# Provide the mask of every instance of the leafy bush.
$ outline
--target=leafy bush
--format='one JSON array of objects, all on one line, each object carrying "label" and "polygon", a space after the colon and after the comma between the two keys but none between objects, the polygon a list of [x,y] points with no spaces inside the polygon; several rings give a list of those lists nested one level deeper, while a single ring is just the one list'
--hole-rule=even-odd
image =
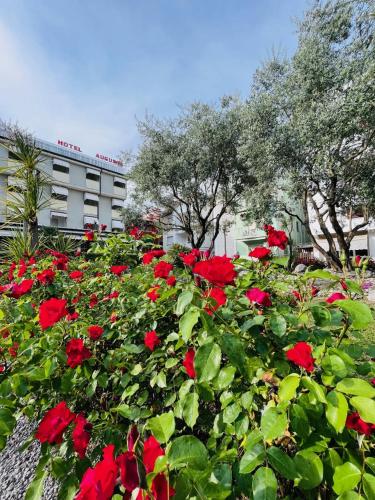
[{"label": "leafy bush", "polygon": [[[343,281],[326,270],[314,270],[296,278],[272,263],[272,256],[252,260],[215,257],[205,260],[197,250],[179,257],[185,265],[173,265],[161,249],[152,249],[152,235],[138,240],[124,234],[92,243],[91,253],[98,257],[87,261],[81,256],[68,258],[56,251],[3,269],[0,310],[2,361],[0,377],[0,443],[3,448],[21,414],[39,422],[36,436],[30,436],[29,445],[35,438],[42,442],[41,457],[27,498],[38,498],[48,473],[61,482],[60,499],[104,499],[136,498],[163,499],[288,498],[374,498],[375,484],[372,434],[375,428],[374,364],[362,360],[344,339],[364,329],[373,320],[369,307],[359,300],[362,294],[360,283],[347,279]],[[326,300],[319,299],[319,291],[313,286],[316,279],[328,280],[337,291]]]}]

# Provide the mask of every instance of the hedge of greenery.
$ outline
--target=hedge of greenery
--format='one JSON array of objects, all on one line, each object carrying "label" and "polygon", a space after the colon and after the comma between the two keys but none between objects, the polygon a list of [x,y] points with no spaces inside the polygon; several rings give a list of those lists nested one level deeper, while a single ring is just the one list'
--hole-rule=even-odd
[{"label": "hedge of greenery", "polygon": [[[100,242],[92,232],[86,235],[92,242],[88,254],[68,257],[54,251],[2,266],[0,310],[1,341],[0,390],[0,443],[3,448],[22,414],[35,423],[37,429],[24,446],[36,439],[42,443],[40,461],[25,498],[41,498],[45,478],[49,473],[61,483],[60,498],[85,500],[128,499],[213,499],[338,498],[342,499],[375,498],[375,468],[374,447],[375,411],[374,364],[367,358],[359,355],[346,339],[348,335],[358,335],[373,320],[371,310],[362,300],[361,280],[340,279],[326,270],[309,271],[300,277],[290,275],[266,246],[253,250],[250,259],[210,257],[195,250],[188,254],[165,253],[154,245],[154,236],[133,231],[131,235],[119,235]],[[286,247],[285,235],[267,226],[269,246]],[[328,299],[320,298],[316,280],[324,280],[334,292]]]}]

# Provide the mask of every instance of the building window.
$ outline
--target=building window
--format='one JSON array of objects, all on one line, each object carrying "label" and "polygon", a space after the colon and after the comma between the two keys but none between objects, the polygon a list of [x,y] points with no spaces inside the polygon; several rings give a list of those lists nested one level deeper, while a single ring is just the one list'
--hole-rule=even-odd
[{"label": "building window", "polygon": [[51,191],[51,208],[55,211],[67,211],[68,197],[68,189],[65,188],[60,186],[52,186]]},{"label": "building window", "polygon": [[69,183],[69,166],[70,165],[65,162],[56,162],[56,159],[53,164],[53,178],[61,182],[68,183]]},{"label": "building window", "polygon": [[84,214],[96,217],[98,217],[98,213],[99,199],[97,195],[90,193],[85,193],[84,196]]},{"label": "building window", "polygon": [[88,168],[86,170],[86,186],[90,189],[96,190],[99,191],[100,189],[100,171],[94,169]]},{"label": "building window", "polygon": [[84,229],[97,229],[98,227],[98,219],[97,217],[89,216],[84,216]]},{"label": "building window", "polygon": [[51,220],[51,226],[56,227],[67,227],[67,215],[63,213],[59,212],[51,211],[51,217],[50,222]]},{"label": "building window", "polygon": [[115,219],[121,219],[122,215],[122,211],[124,204],[123,200],[117,199],[113,199],[112,202],[112,218]]},{"label": "building window", "polygon": [[119,232],[123,231],[124,227],[123,223],[120,221],[116,220],[112,220],[112,231],[115,232]]},{"label": "building window", "polygon": [[124,179],[119,177],[114,177],[113,182],[113,190],[114,194],[121,196],[126,197],[126,184]]}]

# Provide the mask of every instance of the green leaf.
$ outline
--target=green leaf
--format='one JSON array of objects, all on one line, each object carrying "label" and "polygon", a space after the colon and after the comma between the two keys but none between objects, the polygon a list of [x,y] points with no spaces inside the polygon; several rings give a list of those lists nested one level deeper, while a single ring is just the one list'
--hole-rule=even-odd
[{"label": "green leaf", "polygon": [[309,377],[305,376],[303,377],[302,378],[302,382],[305,387],[310,390],[310,391],[320,403],[327,403],[324,388],[316,382]]},{"label": "green leaf", "polygon": [[74,476],[70,476],[69,475],[61,485],[58,496],[58,500],[72,500],[74,499],[79,488],[79,484]]},{"label": "green leaf", "polygon": [[311,451],[305,451],[307,450],[298,452],[295,456],[294,459],[298,472],[302,478],[297,485],[304,490],[309,490],[315,488],[322,482],[323,478],[323,464],[318,455]]},{"label": "green leaf", "polygon": [[260,467],[256,472],[253,477],[252,488],[253,496],[254,500],[275,500],[277,497],[277,480],[272,469],[265,467]]},{"label": "green leaf", "polygon": [[183,417],[187,425],[191,428],[193,428],[199,415],[199,409],[198,394],[194,392],[186,395],[186,396],[183,402]]},{"label": "green leaf", "polygon": [[270,440],[283,436],[288,424],[288,420],[285,411],[279,409],[274,407],[268,407],[264,412],[261,417],[261,429],[263,436],[265,440]]},{"label": "green leaf", "polygon": [[370,499],[374,499],[375,497],[375,476],[371,474],[365,473],[363,476],[363,488],[367,498]]},{"label": "green leaf", "polygon": [[222,350],[226,355],[231,363],[238,369],[243,376],[247,377],[247,359],[242,341],[234,335],[230,334],[225,334],[220,337],[220,342]]},{"label": "green leaf", "polygon": [[168,451],[168,461],[171,469],[175,469],[180,467],[185,466],[195,470],[203,470],[206,468],[208,461],[208,453],[203,443],[197,438],[191,435],[184,435],[173,440]]},{"label": "green leaf", "polygon": [[163,388],[167,387],[166,381],[166,377],[165,373],[161,371],[162,372],[159,372],[156,378],[156,385],[161,388]]},{"label": "green leaf", "polygon": [[296,467],[293,460],[284,452],[279,448],[273,446],[267,449],[267,453],[268,459],[273,468],[285,478],[291,480],[295,479],[298,475]]},{"label": "green leaf", "polygon": [[221,350],[219,346],[215,343],[209,343],[199,347],[196,353],[194,360],[194,365],[198,381],[199,382],[209,381],[214,379],[217,375],[220,368],[221,356]]},{"label": "green leaf", "polygon": [[216,390],[222,390],[229,386],[232,382],[234,378],[236,370],[236,368],[232,366],[228,366],[220,370],[218,375],[214,381],[214,386]]},{"label": "green leaf", "polygon": [[199,319],[200,311],[197,307],[193,306],[188,309],[181,318],[179,322],[179,330],[183,339],[186,343],[190,339],[192,331],[194,327],[197,323]]},{"label": "green leaf", "polygon": [[364,497],[357,492],[353,491],[348,491],[338,496],[336,500],[364,500]]},{"label": "green leaf", "polygon": [[5,408],[0,408],[0,435],[3,436],[11,435],[16,424],[16,420],[13,415],[13,414],[9,409]]},{"label": "green leaf", "polygon": [[333,478],[333,488],[335,492],[339,495],[356,487],[359,482],[361,478],[361,472],[352,462],[347,462],[342,465],[337,466],[334,473]]},{"label": "green leaf", "polygon": [[333,475],[335,470],[338,465],[342,465],[342,460],[340,456],[337,452],[337,451],[332,448],[328,449],[326,454],[323,460],[324,466],[324,476],[328,483],[331,484],[333,483]]},{"label": "green leaf", "polygon": [[239,466],[239,472],[242,474],[246,474],[250,473],[257,467],[263,463],[266,457],[266,451],[265,453],[264,443],[258,442],[246,448],[245,452],[241,459]]},{"label": "green leaf", "polygon": [[26,491],[25,495],[24,500],[41,500],[43,493],[44,481],[48,474],[48,469],[44,469],[46,470],[39,471],[35,476],[33,480],[29,485]]},{"label": "green leaf", "polygon": [[313,304],[310,308],[313,317],[316,325],[319,326],[325,326],[330,324],[331,322],[331,314],[328,308],[325,307],[321,305]]},{"label": "green leaf", "polygon": [[177,316],[181,316],[183,313],[185,309],[191,302],[193,298],[193,293],[188,290],[184,290],[179,296],[177,302],[175,313]]},{"label": "green leaf", "polygon": [[339,277],[326,270],[317,269],[317,270],[305,272],[306,273],[302,276],[302,280],[306,281],[309,279],[323,279],[333,281],[339,281],[340,279]]},{"label": "green leaf", "polygon": [[172,411],[159,415],[148,420],[147,426],[151,431],[155,438],[161,443],[167,443],[173,434],[175,430],[175,422],[174,415]]},{"label": "green leaf", "polygon": [[342,358],[336,355],[326,355],[322,360],[322,367],[326,373],[330,375],[334,375],[339,378],[344,378],[347,374],[347,368]]},{"label": "green leaf", "polygon": [[336,306],[345,312],[348,313],[352,321],[353,328],[358,329],[363,329],[367,327],[373,320],[370,308],[365,303],[348,299],[340,300],[335,302]]},{"label": "green leaf", "polygon": [[367,423],[375,424],[375,400],[364,397],[357,396],[350,399],[350,402],[353,407],[356,408],[361,418]]},{"label": "green leaf", "polygon": [[272,331],[276,336],[281,337],[286,334],[287,324],[285,319],[282,315],[278,314],[272,314],[270,318],[270,326]]},{"label": "green leaf", "polygon": [[370,385],[367,381],[361,379],[355,378],[346,378],[338,382],[335,389],[346,394],[357,396],[361,396],[369,398],[375,398],[375,388]]},{"label": "green leaf", "polygon": [[278,392],[278,395],[281,402],[286,401],[290,401],[291,399],[295,398],[296,394],[296,390],[300,383],[300,375],[293,373],[283,379],[280,384]]},{"label": "green leaf", "polygon": [[234,403],[230,405],[229,405],[224,409],[223,414],[223,422],[229,424],[230,424],[236,420],[241,411],[241,407],[238,403]]},{"label": "green leaf", "polygon": [[340,393],[335,391],[331,391],[327,396],[327,400],[326,415],[328,421],[336,431],[337,433],[341,433],[344,429],[348,411],[348,404],[345,397]]},{"label": "green leaf", "polygon": [[372,471],[373,472],[375,473],[375,458],[369,457],[365,459],[365,461],[368,466]]}]

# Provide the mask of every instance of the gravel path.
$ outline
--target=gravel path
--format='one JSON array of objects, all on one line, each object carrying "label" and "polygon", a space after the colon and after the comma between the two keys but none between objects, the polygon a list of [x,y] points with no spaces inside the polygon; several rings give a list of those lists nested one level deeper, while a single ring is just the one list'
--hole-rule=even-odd
[{"label": "gravel path", "polygon": [[[38,442],[34,441],[28,449],[22,452],[18,451],[19,447],[27,440],[34,430],[35,426],[29,422],[26,418],[21,418],[18,422],[13,434],[8,440],[7,445],[0,453],[0,500],[23,500],[25,492],[34,475],[34,471],[39,459],[40,447]],[[57,500],[57,485],[50,476],[45,482],[43,500]]]}]

